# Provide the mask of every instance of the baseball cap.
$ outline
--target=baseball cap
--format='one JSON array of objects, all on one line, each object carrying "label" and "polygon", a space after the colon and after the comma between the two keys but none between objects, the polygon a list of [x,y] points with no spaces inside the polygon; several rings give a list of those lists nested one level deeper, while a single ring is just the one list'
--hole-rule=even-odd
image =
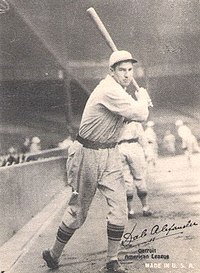
[{"label": "baseball cap", "polygon": [[40,144],[38,143],[40,143],[40,139],[39,138],[35,136],[35,137],[32,138],[32,143]]},{"label": "baseball cap", "polygon": [[175,123],[176,126],[179,126],[183,125],[183,121],[181,120],[177,120]]},{"label": "baseball cap", "polygon": [[148,121],[147,124],[148,127],[152,127],[156,124],[152,121]]},{"label": "baseball cap", "polygon": [[126,61],[132,61],[134,63],[138,62],[134,59],[133,58],[130,52],[124,50],[120,50],[118,51],[114,51],[111,55],[109,61],[109,66],[111,67],[115,64],[119,62]]}]

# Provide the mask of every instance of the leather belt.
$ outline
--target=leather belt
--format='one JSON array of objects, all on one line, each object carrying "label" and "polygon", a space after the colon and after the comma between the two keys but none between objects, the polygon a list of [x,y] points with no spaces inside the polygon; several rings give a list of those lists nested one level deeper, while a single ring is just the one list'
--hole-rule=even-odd
[{"label": "leather belt", "polygon": [[83,145],[83,147],[91,149],[96,149],[94,150],[103,149],[113,148],[117,145],[116,141],[115,143],[102,143],[94,141],[91,141],[87,139],[83,138],[79,135],[77,135],[76,140]]},{"label": "leather belt", "polygon": [[138,142],[139,138],[134,138],[132,139],[122,140],[118,142],[118,144],[125,143],[134,143]]}]

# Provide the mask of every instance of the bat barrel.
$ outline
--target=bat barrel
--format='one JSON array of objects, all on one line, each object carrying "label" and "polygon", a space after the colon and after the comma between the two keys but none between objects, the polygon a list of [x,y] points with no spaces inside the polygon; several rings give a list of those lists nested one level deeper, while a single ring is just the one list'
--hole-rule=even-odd
[{"label": "bat barrel", "polygon": [[96,12],[92,6],[91,8],[87,9],[87,12],[90,16],[92,20],[95,24],[95,25],[100,32],[103,37],[108,45],[112,50],[113,51],[117,51],[117,48],[111,37],[108,32],[103,23]]}]

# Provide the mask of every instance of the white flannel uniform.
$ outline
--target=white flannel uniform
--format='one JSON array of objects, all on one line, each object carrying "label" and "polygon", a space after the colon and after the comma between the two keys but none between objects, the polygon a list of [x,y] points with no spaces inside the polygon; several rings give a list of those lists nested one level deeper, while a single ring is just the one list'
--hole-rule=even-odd
[{"label": "white flannel uniform", "polygon": [[[119,139],[119,148],[121,156],[123,168],[123,173],[125,181],[127,195],[132,196],[134,191],[134,187],[136,187],[138,195],[142,194],[147,193],[146,176],[146,163],[144,150],[146,144],[144,135],[144,131],[143,127],[141,123],[133,121],[125,124]],[[133,142],[126,142],[126,140],[131,140],[132,138]]]},{"label": "white flannel uniform", "polygon": [[145,151],[147,159],[147,162],[153,162],[155,164],[156,161],[158,156],[158,150],[157,137],[153,129],[154,128],[149,127],[145,130],[145,134],[146,142],[147,143]]},{"label": "white flannel uniform", "polygon": [[185,125],[181,125],[178,129],[178,135],[181,137],[182,141],[182,148],[188,152],[190,154],[192,154],[194,152],[200,152],[200,147],[199,149],[198,143],[196,138],[192,133],[189,127]]},{"label": "white flannel uniform", "polygon": [[174,135],[170,133],[171,134],[166,134],[163,139],[163,147],[165,150],[167,152],[171,154],[174,154],[176,150],[175,144],[176,140]]},{"label": "white flannel uniform", "polygon": [[[63,219],[66,226],[73,229],[79,228],[85,220],[91,203],[95,194],[97,187],[105,197],[109,208],[107,219],[111,224],[118,225],[124,225],[127,220],[127,210],[125,185],[122,173],[122,169],[120,156],[117,145],[113,148],[99,149],[97,150],[84,147],[76,140],[69,149],[67,164],[68,182],[78,194],[73,194]],[[86,104],[80,125],[79,134],[82,138],[92,141],[102,143],[112,143],[117,142],[123,124],[124,118],[138,120],[145,120],[148,115],[148,105],[146,99],[142,99],[135,101],[109,74],[105,79],[101,81],[91,94]]]}]

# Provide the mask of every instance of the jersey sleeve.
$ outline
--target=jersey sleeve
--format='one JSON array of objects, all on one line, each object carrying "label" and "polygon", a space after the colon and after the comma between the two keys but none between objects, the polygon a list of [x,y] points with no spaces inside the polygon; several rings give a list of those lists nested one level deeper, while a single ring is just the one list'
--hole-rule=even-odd
[{"label": "jersey sleeve", "polygon": [[101,103],[102,104],[109,110],[114,113],[124,117],[128,119],[128,120],[143,121],[147,119],[149,113],[148,109],[148,105],[146,101],[141,99],[142,100],[134,100],[122,87],[120,90],[114,89],[104,93]]}]

